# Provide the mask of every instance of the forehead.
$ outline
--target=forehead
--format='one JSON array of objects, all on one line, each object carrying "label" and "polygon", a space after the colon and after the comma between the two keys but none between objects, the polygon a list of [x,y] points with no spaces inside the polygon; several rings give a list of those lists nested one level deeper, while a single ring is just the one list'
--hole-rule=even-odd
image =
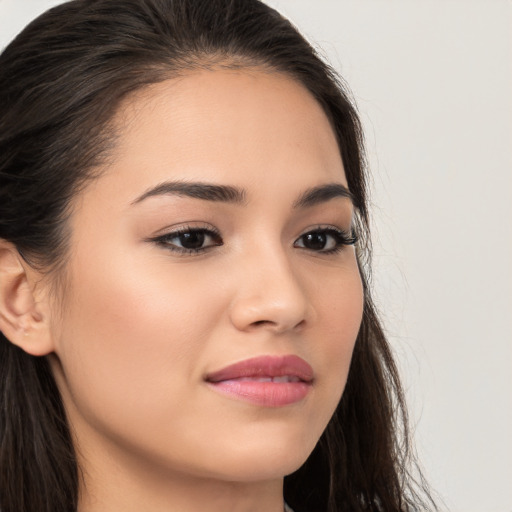
[{"label": "forehead", "polygon": [[144,188],[171,179],[184,179],[232,184],[247,188],[262,186],[266,189],[292,183],[291,176],[298,186],[311,186],[334,181],[347,184],[334,132],[321,106],[303,86],[285,75],[258,69],[198,71],[151,86],[129,98],[121,108],[116,120],[119,136],[107,177],[123,181],[123,190],[133,186],[133,193],[139,194]]}]

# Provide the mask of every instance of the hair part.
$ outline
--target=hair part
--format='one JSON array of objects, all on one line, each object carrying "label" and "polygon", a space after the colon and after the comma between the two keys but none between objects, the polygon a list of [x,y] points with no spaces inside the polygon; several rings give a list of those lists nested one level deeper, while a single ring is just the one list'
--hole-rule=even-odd
[{"label": "hair part", "polygon": [[[359,119],[341,80],[288,21],[259,0],[76,0],[54,7],[27,26],[0,56],[0,237],[13,243],[27,262],[63,284],[70,237],[68,221],[74,199],[89,181],[95,179],[110,160],[118,135],[114,119],[124,99],[148,86],[199,69],[247,69],[255,67],[286,74],[304,86],[323,107],[336,135],[349,187],[354,197],[360,241],[358,255],[365,293],[364,313],[344,394],[333,417],[308,461],[295,473],[285,478],[285,498],[296,512],[430,509],[434,504],[425,485],[416,485],[409,472],[410,452],[405,402],[393,358],[374,309],[368,285],[370,253],[363,137]],[[0,333],[0,509],[4,512],[68,512],[77,508],[79,471],[64,408],[46,358],[35,358],[16,348]]]}]

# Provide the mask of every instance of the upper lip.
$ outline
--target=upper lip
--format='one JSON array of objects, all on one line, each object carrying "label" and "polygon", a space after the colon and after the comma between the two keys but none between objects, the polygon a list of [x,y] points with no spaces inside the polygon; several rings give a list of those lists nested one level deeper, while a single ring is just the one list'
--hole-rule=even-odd
[{"label": "upper lip", "polygon": [[213,372],[206,375],[206,380],[213,383],[228,380],[240,378],[294,376],[305,382],[312,382],[314,375],[312,367],[303,359],[295,355],[274,356],[266,355],[252,358],[235,363]]}]

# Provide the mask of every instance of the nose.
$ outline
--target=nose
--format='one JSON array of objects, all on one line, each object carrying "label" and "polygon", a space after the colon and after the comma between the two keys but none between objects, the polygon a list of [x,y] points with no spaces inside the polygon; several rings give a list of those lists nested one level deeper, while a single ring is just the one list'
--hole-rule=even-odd
[{"label": "nose", "polygon": [[235,272],[235,294],[230,310],[231,323],[239,330],[246,331],[265,329],[278,334],[303,328],[312,317],[312,308],[305,291],[286,256],[281,252],[273,252],[269,251],[264,255],[260,254],[245,258],[239,272]]}]

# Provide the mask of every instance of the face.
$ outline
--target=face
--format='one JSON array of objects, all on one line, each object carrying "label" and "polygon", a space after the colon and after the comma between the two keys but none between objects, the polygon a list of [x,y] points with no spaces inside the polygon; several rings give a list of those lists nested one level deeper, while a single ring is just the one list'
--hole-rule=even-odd
[{"label": "face", "polygon": [[346,192],[347,183],[333,131],[320,106],[304,88],[287,77],[258,70],[238,71],[201,71],[153,86],[128,101],[117,118],[120,134],[111,165],[77,197],[70,222],[72,234],[62,312],[56,314],[51,327],[56,351],[51,362],[81,454],[92,458],[115,454],[149,467],[193,476],[243,481],[281,477],[297,469],[310,454],[333,413],[343,391],[362,314],[363,294],[351,233],[353,206]]}]

